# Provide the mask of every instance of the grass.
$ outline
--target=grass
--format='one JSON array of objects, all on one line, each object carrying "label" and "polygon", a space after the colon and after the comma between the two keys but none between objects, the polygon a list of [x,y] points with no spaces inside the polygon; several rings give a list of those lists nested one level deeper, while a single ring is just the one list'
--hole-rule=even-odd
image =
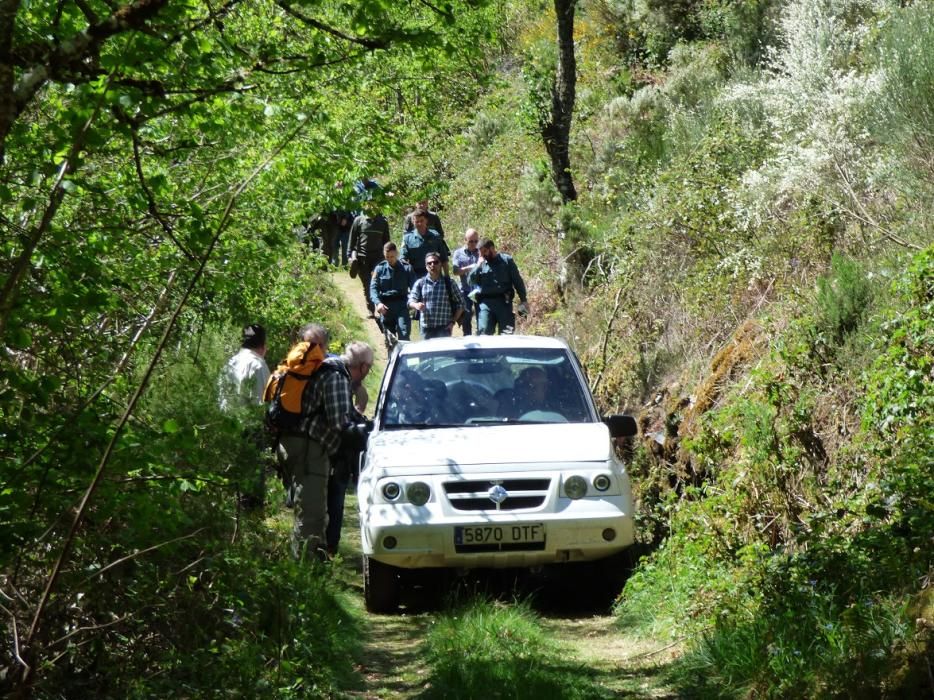
[{"label": "grass", "polygon": [[595,682],[590,669],[577,661],[562,646],[551,639],[526,603],[503,604],[480,598],[439,617],[431,627],[424,647],[430,669],[429,684],[423,698],[457,697],[462,698],[598,698],[613,697],[610,691]]}]

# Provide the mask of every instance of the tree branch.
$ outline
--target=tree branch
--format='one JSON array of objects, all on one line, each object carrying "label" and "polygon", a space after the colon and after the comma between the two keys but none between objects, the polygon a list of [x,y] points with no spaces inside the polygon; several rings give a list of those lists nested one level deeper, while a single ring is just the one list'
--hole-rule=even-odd
[{"label": "tree branch", "polygon": [[614,307],[608,319],[603,336],[601,359],[601,368],[590,389],[592,394],[594,394],[602,381],[608,361],[608,357],[609,341],[613,326],[618,314],[621,304],[621,297],[624,287],[621,285],[616,294]]},{"label": "tree branch", "polygon": [[[56,44],[32,44],[21,47],[11,47],[8,52],[11,57],[27,57],[27,67],[12,89],[13,118],[6,124],[0,119],[0,148],[1,150],[14,120],[31,101],[44,84],[66,66],[78,66],[84,69],[90,59],[95,63],[100,47],[112,36],[133,29],[140,29],[167,4],[169,0],[136,0],[131,3],[119,8],[102,21],[90,25],[84,30]],[[5,7],[0,6],[0,19],[4,19]],[[19,4],[15,0],[6,0],[15,7]],[[2,46],[0,46],[0,57],[2,57]]]},{"label": "tree branch", "polygon": [[452,21],[454,20],[454,16],[452,12],[444,10],[431,3],[426,0],[417,0],[420,4],[428,8],[434,12],[446,18],[447,20]]},{"label": "tree branch", "polygon": [[376,50],[388,48],[389,43],[386,39],[374,39],[354,37],[344,33],[311,17],[305,15],[292,8],[285,0],[277,0],[276,3],[281,9],[294,18],[307,25],[338,38],[364,47],[371,50]]},{"label": "tree branch", "polygon": [[[13,97],[15,81],[15,73],[12,61],[12,50],[16,16],[18,12],[21,0],[0,0],[0,134],[8,134],[17,115]],[[0,166],[4,161],[4,148],[5,138],[0,138]]]},{"label": "tree branch", "polygon": [[189,260],[195,260],[195,256],[175,237],[171,224],[159,211],[153,193],[149,187],[142,169],[139,136],[135,125],[131,130],[133,149],[135,168],[139,182],[147,201],[148,211],[159,224],[168,237]]},{"label": "tree branch", "polygon": [[90,24],[95,25],[99,23],[99,19],[91,7],[83,0],[73,0],[75,4],[83,13]]},{"label": "tree branch", "polygon": [[6,325],[14,307],[19,285],[29,269],[32,255],[42,237],[48,229],[65,195],[63,183],[67,175],[74,170],[80,154],[84,147],[84,140],[93,122],[99,114],[105,94],[103,90],[93,111],[77,134],[68,154],[60,166],[49,197],[49,203],[44,212],[41,220],[27,236],[24,247],[13,266],[0,292],[0,339],[4,336]]},{"label": "tree branch", "polygon": [[76,584],[75,588],[80,588],[109,570],[121,564],[166,546],[192,538],[204,531],[207,527],[202,527],[188,534],[159,543],[120,558],[99,569]]}]

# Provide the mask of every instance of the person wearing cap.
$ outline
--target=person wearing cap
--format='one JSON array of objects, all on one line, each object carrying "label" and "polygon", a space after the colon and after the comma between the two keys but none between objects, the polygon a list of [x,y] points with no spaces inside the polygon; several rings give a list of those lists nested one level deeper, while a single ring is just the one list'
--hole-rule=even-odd
[{"label": "person wearing cap", "polygon": [[[270,375],[270,371],[265,360],[266,350],[266,331],[260,324],[251,324],[242,329],[241,349],[228,360],[221,375],[219,384],[218,401],[220,409],[226,413],[241,415],[246,412],[245,407],[259,406],[263,404],[263,393]],[[265,493],[265,465],[259,453],[256,457],[260,463],[258,479],[248,487],[240,498],[241,505],[247,508],[257,508],[262,506]],[[249,445],[260,453],[265,445],[259,419],[255,425],[249,423],[244,425],[243,436]]]},{"label": "person wearing cap", "polygon": [[375,267],[370,283],[370,300],[375,306],[375,312],[382,328],[394,334],[401,340],[410,340],[409,317],[407,307],[408,296],[413,282],[413,273],[411,267],[400,261],[396,244],[390,241],[384,245],[383,253],[385,259]]},{"label": "person wearing cap", "polygon": [[524,282],[512,257],[504,253],[498,252],[492,239],[486,238],[479,244],[480,254],[477,265],[468,275],[468,284],[476,288],[477,320],[478,333],[482,335],[493,335],[498,327],[499,333],[510,332],[515,326],[515,316],[512,306],[513,295],[518,295],[520,302],[518,309],[519,313],[524,316],[528,313],[527,294]]},{"label": "person wearing cap", "polygon": [[252,324],[243,328],[240,350],[229,359],[223,371],[219,397],[219,405],[222,410],[230,412],[236,407],[254,404],[259,405],[263,404],[263,393],[270,371],[265,360],[266,350],[266,332],[262,325]]},{"label": "person wearing cap", "polygon": [[440,337],[450,337],[454,326],[458,321],[464,310],[463,298],[457,285],[446,275],[442,274],[440,253],[430,252],[424,257],[428,273],[416,281],[409,296],[409,307],[418,311],[421,335],[424,340]]},{"label": "person wearing cap", "polygon": [[437,231],[429,228],[428,222],[427,211],[423,209],[416,209],[412,214],[415,225],[414,230],[404,233],[402,241],[401,258],[412,267],[416,279],[423,277],[428,273],[425,263],[426,255],[431,252],[438,254],[445,271],[449,254],[449,249],[444,240]]}]

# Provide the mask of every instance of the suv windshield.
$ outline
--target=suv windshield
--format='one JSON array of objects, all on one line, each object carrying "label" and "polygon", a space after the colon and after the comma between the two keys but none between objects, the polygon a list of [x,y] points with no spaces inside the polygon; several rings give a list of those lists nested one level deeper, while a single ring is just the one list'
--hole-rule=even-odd
[{"label": "suv windshield", "polygon": [[449,351],[406,354],[399,358],[382,409],[382,425],[387,428],[433,427],[514,423],[545,423],[590,422],[593,418],[569,353],[562,349],[496,349],[471,348]]}]

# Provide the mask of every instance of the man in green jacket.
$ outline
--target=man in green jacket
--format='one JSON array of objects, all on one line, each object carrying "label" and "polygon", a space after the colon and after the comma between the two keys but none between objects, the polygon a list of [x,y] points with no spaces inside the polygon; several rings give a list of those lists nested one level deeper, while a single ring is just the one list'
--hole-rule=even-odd
[{"label": "man in green jacket", "polygon": [[355,218],[351,226],[349,247],[351,261],[355,260],[357,264],[357,274],[360,278],[367,307],[370,314],[374,315],[375,307],[370,298],[370,282],[373,269],[383,260],[383,247],[390,239],[388,222],[378,210],[373,200],[365,200],[364,205],[364,212]]},{"label": "man in green jacket", "polygon": [[511,332],[515,325],[515,317],[512,306],[513,295],[518,295],[520,302],[517,309],[522,316],[528,314],[527,294],[524,282],[512,257],[497,251],[493,240],[486,238],[480,243],[480,257],[476,266],[468,276],[468,284],[476,288],[477,326],[480,335],[493,335],[498,328],[500,333]]}]

